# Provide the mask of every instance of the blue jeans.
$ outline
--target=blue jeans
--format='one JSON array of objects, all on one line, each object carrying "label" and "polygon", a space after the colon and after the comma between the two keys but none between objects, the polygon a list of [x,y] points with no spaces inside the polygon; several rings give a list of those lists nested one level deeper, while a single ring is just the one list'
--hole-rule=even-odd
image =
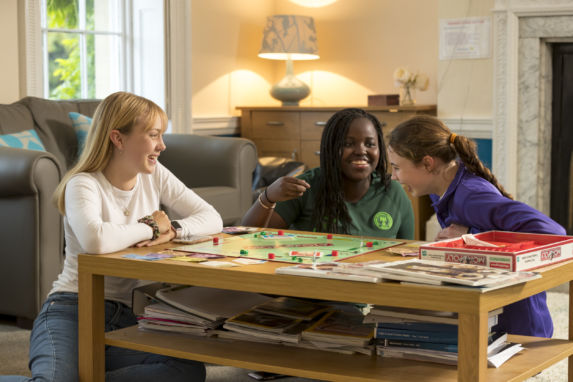
[{"label": "blue jeans", "polygon": [[[78,297],[76,293],[55,293],[48,297],[34,323],[30,339],[30,359],[29,366],[33,377],[13,376],[0,377],[0,382],[31,381],[78,382]],[[157,381],[164,380],[172,382],[177,381],[204,381],[206,373],[203,363],[110,346],[106,346],[106,381]],[[129,307],[121,303],[105,300],[105,331],[115,330],[136,324],[136,318]]]}]

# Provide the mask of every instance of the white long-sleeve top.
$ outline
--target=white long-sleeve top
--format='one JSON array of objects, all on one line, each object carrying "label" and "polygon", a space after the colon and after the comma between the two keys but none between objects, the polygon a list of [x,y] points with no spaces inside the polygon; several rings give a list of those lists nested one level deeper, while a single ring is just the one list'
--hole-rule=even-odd
[{"label": "white long-sleeve top", "polygon": [[[138,174],[134,189],[127,191],[121,190],[111,185],[101,172],[87,173],[80,173],[72,177],[66,186],[65,197],[66,214],[64,218],[65,238],[66,243],[64,268],[54,283],[50,294],[57,292],[78,292],[77,257],[79,253],[100,254],[123,250],[141,241],[151,239],[153,234],[151,227],[136,221],[142,217],[151,214],[163,205],[183,218],[178,220],[183,230],[182,235],[204,235],[217,233],[222,230],[222,219],[216,210],[187,187],[159,162],[152,174]],[[138,284],[137,280],[113,277],[105,277],[105,298],[122,302],[131,306],[131,290]],[[130,211],[127,217],[124,210]]]}]

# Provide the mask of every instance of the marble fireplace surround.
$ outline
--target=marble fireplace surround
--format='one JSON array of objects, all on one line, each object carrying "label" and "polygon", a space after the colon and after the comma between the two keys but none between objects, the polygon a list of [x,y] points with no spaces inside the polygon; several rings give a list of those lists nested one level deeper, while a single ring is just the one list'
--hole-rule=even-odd
[{"label": "marble fireplace surround", "polygon": [[505,188],[518,199],[548,214],[550,210],[551,136],[552,67],[551,60],[551,43],[573,42],[573,0],[496,0],[494,10],[494,98],[493,102],[494,116],[492,136],[493,140],[493,171]]}]

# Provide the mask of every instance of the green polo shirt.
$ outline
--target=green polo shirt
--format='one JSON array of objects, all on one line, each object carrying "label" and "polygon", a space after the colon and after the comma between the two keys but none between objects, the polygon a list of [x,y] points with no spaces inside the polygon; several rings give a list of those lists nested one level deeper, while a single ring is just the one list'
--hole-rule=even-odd
[{"label": "green polo shirt", "polygon": [[[386,189],[382,186],[375,187],[381,183],[381,177],[375,172],[369,189],[362,199],[355,203],[345,202],[352,223],[349,234],[360,236],[372,236],[386,238],[414,239],[414,216],[410,200],[399,183],[392,181]],[[315,197],[321,174],[320,168],[314,168],[297,177],[306,181],[311,187],[299,198],[277,203],[275,211],[282,217],[291,229],[310,231],[314,230],[311,221]]]}]

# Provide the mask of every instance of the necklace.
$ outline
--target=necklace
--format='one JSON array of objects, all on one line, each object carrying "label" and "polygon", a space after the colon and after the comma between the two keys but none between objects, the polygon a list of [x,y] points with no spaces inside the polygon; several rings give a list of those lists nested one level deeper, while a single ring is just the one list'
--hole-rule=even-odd
[{"label": "necklace", "polygon": [[131,215],[131,212],[129,208],[131,202],[132,196],[133,195],[119,195],[118,196],[116,192],[113,193],[114,198],[113,198],[115,203],[118,208],[122,211],[123,215],[127,217]]}]

